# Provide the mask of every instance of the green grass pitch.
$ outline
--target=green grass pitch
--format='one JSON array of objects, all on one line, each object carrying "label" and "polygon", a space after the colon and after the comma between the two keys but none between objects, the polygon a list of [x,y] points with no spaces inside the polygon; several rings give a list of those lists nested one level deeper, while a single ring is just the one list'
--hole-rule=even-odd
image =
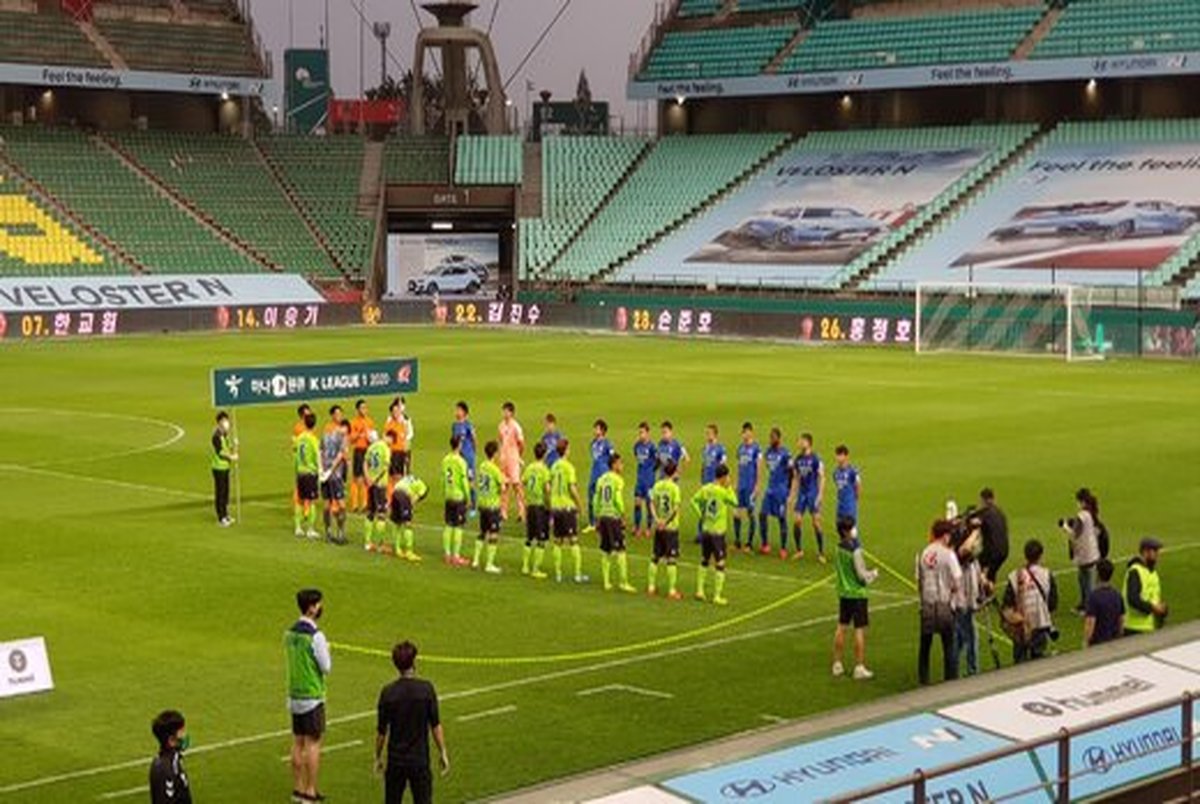
[{"label": "green grass pitch", "polygon": [[[1139,536],[1154,532],[1172,548],[1162,560],[1165,592],[1177,621],[1197,616],[1200,500],[1200,375],[1194,363],[1117,362],[1069,365],[1054,361],[915,356],[901,352],[790,348],[783,345],[422,329],[354,329],[285,334],[143,337],[109,341],[14,344],[0,348],[0,607],[5,613],[0,639],[46,635],[57,685],[52,693],[0,702],[0,800],[16,803],[83,801],[131,790],[122,800],[141,800],[152,743],[147,724],[160,708],[185,711],[195,746],[187,762],[199,801],[285,801],[290,786],[281,635],[294,618],[295,589],[316,584],[326,593],[325,630],[335,642],[376,650],[408,636],[431,658],[512,658],[510,663],[424,661],[419,670],[439,686],[454,768],[438,785],[439,800],[476,799],[528,784],[903,691],[915,685],[915,611],[904,583],[887,574],[874,595],[868,658],[878,677],[867,684],[828,677],[829,646],[836,605],[825,567],[758,557],[732,557],[727,608],[617,594],[521,578],[515,525],[508,526],[500,557],[505,575],[489,577],[440,565],[440,489],[418,511],[418,546],[428,561],[416,567],[353,549],[298,542],[291,534],[289,435],[295,412],[288,406],[239,412],[243,456],[243,522],[228,531],[214,526],[208,497],[209,373],[211,367],[412,355],[421,359],[422,390],[411,399],[417,473],[434,480],[456,398],[469,399],[481,437],[493,434],[502,400],[513,399],[531,442],[549,409],[579,446],[587,442],[592,418],[606,417],[619,448],[627,452],[638,420],[670,417],[695,455],[705,422],[716,421],[730,447],[743,420],[783,427],[790,447],[801,429],[812,430],[828,464],[836,442],[848,442],[864,477],[861,532],[870,551],[906,577],[929,524],[949,493],[966,504],[983,484],[993,485],[1010,517],[1015,551],[1031,535],[1044,539],[1052,566],[1067,568],[1066,547],[1053,522],[1073,509],[1072,491],[1084,483],[1098,492],[1118,557],[1128,555]],[[370,768],[374,702],[393,669],[379,656],[336,651],[322,786],[336,802],[374,801],[381,789]],[[696,558],[688,519],[680,585],[692,591]],[[1081,623],[1063,612],[1061,649],[1076,649]],[[646,543],[637,541],[630,561],[635,584],[644,585]],[[585,538],[585,571],[598,578],[599,559],[594,536]],[[1077,601],[1074,575],[1059,575],[1065,610]],[[685,495],[697,485],[695,465],[686,476]]]}]

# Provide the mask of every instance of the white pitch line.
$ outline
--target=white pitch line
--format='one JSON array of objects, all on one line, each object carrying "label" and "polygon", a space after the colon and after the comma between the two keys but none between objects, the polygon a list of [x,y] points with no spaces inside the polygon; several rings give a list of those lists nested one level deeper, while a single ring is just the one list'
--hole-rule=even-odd
[{"label": "white pitch line", "polygon": [[[440,697],[443,701],[458,700],[514,689],[685,654],[758,638],[777,635],[836,621],[838,615],[830,614],[792,623],[727,636],[709,641],[674,647],[650,653],[625,657],[511,680],[480,687],[450,692]],[[11,793],[142,766],[148,762],[148,757],[87,769],[77,770],[12,784],[0,787],[0,794]],[[290,736],[291,728],[287,728],[203,745],[189,750],[189,756]],[[365,711],[329,719],[327,724],[336,725],[349,723],[377,716],[376,708]],[[908,606],[916,601],[912,600],[886,604],[874,608],[876,612]]]},{"label": "white pitch line", "polygon": [[[332,745],[326,747],[322,747],[321,752],[322,756],[351,748],[360,746],[364,744],[364,739],[358,739]],[[280,762],[285,763],[291,761],[291,754],[280,757]]]},{"label": "white pitch line", "polygon": [[139,786],[122,790],[103,793],[97,796],[97,800],[111,800],[149,792],[148,785],[139,785]]},{"label": "white pitch line", "polygon": [[779,724],[788,723],[787,719],[779,716],[767,713],[760,714],[760,718],[765,721],[775,724]]},{"label": "white pitch line", "polygon": [[67,463],[75,465],[121,458],[157,451],[171,446],[185,437],[187,431],[181,426],[171,421],[129,414],[87,411],[76,411],[57,409],[40,409],[13,407],[0,408],[0,413],[71,416],[139,422],[151,424],[169,429],[173,432],[170,437],[147,446],[137,447],[114,452],[55,461],[43,461],[26,465],[30,467],[41,467]]},{"label": "white pitch line", "polygon": [[517,705],[507,705],[456,717],[456,722],[468,722],[482,719],[511,713],[517,711]]},{"label": "white pitch line", "polygon": [[667,699],[674,699],[674,694],[625,684],[609,684],[603,686],[577,691],[576,696],[589,696],[611,692],[623,692],[644,697]]}]

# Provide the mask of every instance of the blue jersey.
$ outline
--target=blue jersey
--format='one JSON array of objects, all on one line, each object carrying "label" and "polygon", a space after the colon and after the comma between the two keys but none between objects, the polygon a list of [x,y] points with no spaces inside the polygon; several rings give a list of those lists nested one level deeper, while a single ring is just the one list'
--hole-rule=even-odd
[{"label": "blue jersey", "polygon": [[858,486],[861,481],[860,473],[852,464],[845,467],[837,467],[833,473],[833,478],[837,488],[837,513],[838,517],[847,516],[857,519],[858,513]]},{"label": "blue jersey", "polygon": [[751,491],[756,488],[758,477],[758,464],[763,452],[758,442],[754,441],[749,444],[741,443],[737,448],[738,468],[738,489],[745,491]]},{"label": "blue jersey", "polygon": [[476,450],[475,431],[472,423],[468,420],[456,421],[452,423],[452,436],[458,436],[461,446],[461,454],[469,466],[474,467],[476,460]]},{"label": "blue jersey", "polygon": [[793,470],[797,479],[798,493],[801,497],[808,497],[815,498],[819,489],[819,481],[823,471],[823,465],[819,456],[814,452],[807,455],[801,453],[796,455],[793,461]]},{"label": "blue jersey", "polygon": [[643,441],[639,439],[634,442],[632,452],[636,463],[637,473],[637,486],[648,488],[654,484],[656,469],[658,465],[658,451],[656,445],[651,441]]},{"label": "blue jersey", "polygon": [[540,440],[546,447],[546,455],[544,459],[545,465],[549,468],[553,467],[554,463],[561,457],[558,452],[558,444],[563,438],[563,434],[558,429],[544,432]]},{"label": "blue jersey", "polygon": [[591,471],[591,479],[596,480],[610,469],[610,457],[613,452],[613,446],[611,441],[606,438],[594,438],[591,444],[591,456],[592,460]]},{"label": "blue jersey", "polygon": [[715,474],[717,466],[725,464],[727,460],[727,454],[724,445],[717,443],[705,443],[702,451],[701,462],[701,484],[707,484],[715,481]]},{"label": "blue jersey", "polygon": [[684,447],[678,439],[672,438],[670,439],[660,439],[657,445],[657,451],[660,474],[663,467],[669,462],[673,462],[679,466],[685,453]]},{"label": "blue jersey", "polygon": [[787,498],[790,488],[790,468],[791,456],[789,450],[782,445],[777,448],[769,446],[762,456],[768,476],[767,493],[773,496]]}]

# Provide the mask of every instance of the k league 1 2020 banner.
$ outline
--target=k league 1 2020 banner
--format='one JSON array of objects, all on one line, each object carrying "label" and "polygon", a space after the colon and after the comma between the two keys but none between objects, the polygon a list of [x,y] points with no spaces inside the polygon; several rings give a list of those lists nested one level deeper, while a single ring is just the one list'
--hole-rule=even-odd
[{"label": "k league 1 2020 banner", "polygon": [[262,97],[266,94],[270,81],[260,78],[201,74],[109,69],[105,68],[11,63],[0,63],[0,83],[8,84],[114,90],[143,91],[216,95],[224,93],[234,96]]},{"label": "k league 1 2020 banner", "polygon": [[286,365],[215,369],[212,374],[212,398],[215,407],[236,407],[357,396],[391,396],[415,392],[418,388],[418,361],[414,358],[397,358],[346,363]]},{"label": "k league 1 2020 banner", "polygon": [[310,305],[323,303],[323,297],[298,274],[196,274],[192,275],[152,275],[109,277],[0,277],[0,312],[7,313],[194,308],[209,308],[232,305]]},{"label": "k league 1 2020 banner", "polygon": [[989,151],[971,147],[933,150],[818,150],[801,145],[774,161],[760,176],[621,271],[618,278],[634,281],[659,276],[737,284],[788,284],[832,281],[838,271],[920,212],[921,208],[980,162]]}]

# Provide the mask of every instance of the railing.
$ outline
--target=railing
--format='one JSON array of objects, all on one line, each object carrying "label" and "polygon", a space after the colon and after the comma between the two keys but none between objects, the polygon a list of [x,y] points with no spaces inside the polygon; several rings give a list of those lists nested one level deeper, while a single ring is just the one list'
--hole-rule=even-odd
[{"label": "railing", "polygon": [[[1057,754],[1057,772],[1054,778],[1033,786],[988,799],[995,804],[1040,792],[1052,795],[1057,804],[1068,804],[1072,799],[1072,783],[1078,779],[1107,772],[1114,767],[1170,751],[1179,751],[1180,761],[1176,770],[1187,770],[1187,800],[1191,800],[1195,736],[1193,731],[1194,697],[1189,691],[1181,697],[1113,716],[1073,729],[1062,729],[1057,734],[1000,748],[954,763],[927,770],[918,769],[908,776],[852,791],[846,795],[827,800],[829,804],[849,804],[908,789],[911,804],[926,804],[929,784],[942,778],[1053,745]],[[1170,740],[1156,748],[1116,759],[1099,767],[1089,767],[1073,773],[1071,769],[1071,743],[1078,737],[1172,709],[1178,709],[1180,716],[1180,739]]]},{"label": "railing", "polygon": [[660,37],[663,25],[677,13],[681,0],[660,0],[655,6],[655,15],[637,48],[630,56],[628,71],[628,76],[630,80],[634,79],[640,71],[646,59],[657,44]]}]

